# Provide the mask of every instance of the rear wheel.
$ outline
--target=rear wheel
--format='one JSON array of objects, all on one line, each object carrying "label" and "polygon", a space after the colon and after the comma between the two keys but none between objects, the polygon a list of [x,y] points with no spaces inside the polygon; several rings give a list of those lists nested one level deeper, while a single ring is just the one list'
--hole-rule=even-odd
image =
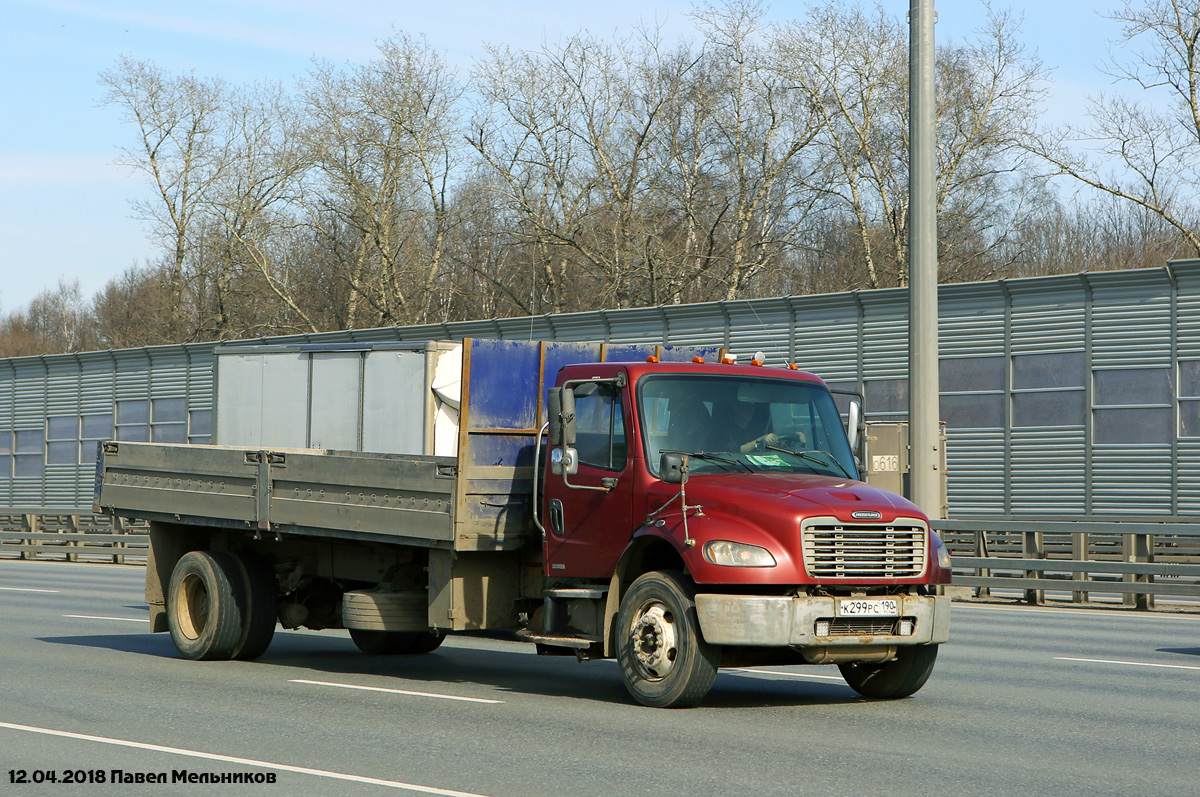
[{"label": "rear wheel", "polygon": [[276,603],[276,577],[271,565],[264,557],[252,552],[243,552],[237,556],[246,596],[243,618],[243,633],[233,657],[242,660],[254,660],[264,654],[273,638],[278,618]]},{"label": "rear wheel", "polygon": [[682,574],[674,571],[654,571],[635,580],[622,599],[618,619],[617,657],[623,679],[629,692],[638,702],[651,707],[689,707],[698,704],[708,692],[714,682],[720,657],[720,648],[704,642],[697,622],[692,590]]},{"label": "rear wheel", "polygon": [[179,559],[173,571],[168,591],[167,608],[169,630],[175,646],[183,657],[195,660],[229,660],[242,644],[244,627],[243,614],[246,592],[240,563],[231,553],[220,551],[190,551]]},{"label": "rear wheel", "polygon": [[929,678],[936,660],[938,645],[899,647],[896,660],[880,664],[875,663],[841,664],[839,668],[848,685],[861,695],[877,699],[895,699],[910,696],[919,690]]},{"label": "rear wheel", "polygon": [[350,636],[360,650],[369,655],[393,655],[430,653],[439,647],[445,636],[440,632],[394,632],[359,629],[349,629]]}]

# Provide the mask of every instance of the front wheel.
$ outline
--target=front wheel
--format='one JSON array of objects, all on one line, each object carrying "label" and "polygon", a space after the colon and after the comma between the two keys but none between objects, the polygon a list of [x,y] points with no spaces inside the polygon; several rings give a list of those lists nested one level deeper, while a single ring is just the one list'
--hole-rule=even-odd
[{"label": "front wheel", "polygon": [[682,574],[674,571],[654,571],[635,580],[621,601],[617,629],[617,658],[626,688],[639,703],[652,707],[691,707],[699,703],[708,692],[714,682],[720,657],[720,648],[703,641],[697,621],[692,591]]},{"label": "front wheel", "polygon": [[863,696],[878,699],[895,699],[910,696],[919,690],[930,677],[938,651],[938,645],[899,647],[896,659],[882,664],[870,663],[852,663],[839,665],[842,676],[850,687]]}]

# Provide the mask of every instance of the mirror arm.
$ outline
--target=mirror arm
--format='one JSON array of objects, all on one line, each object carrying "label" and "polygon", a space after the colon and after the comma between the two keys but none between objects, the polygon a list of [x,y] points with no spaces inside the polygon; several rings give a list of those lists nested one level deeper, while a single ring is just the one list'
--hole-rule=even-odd
[{"label": "mirror arm", "polygon": [[542,466],[540,457],[542,435],[546,433],[549,427],[549,422],[546,422],[537,433],[535,447],[535,457],[533,471],[533,479],[531,499],[531,515],[535,526],[544,537],[546,531],[539,517],[540,502],[538,498],[538,491],[539,471]]}]

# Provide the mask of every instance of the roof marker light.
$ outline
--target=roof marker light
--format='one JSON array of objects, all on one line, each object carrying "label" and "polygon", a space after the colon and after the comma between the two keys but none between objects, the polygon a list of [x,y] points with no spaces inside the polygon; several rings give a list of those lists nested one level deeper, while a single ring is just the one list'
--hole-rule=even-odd
[{"label": "roof marker light", "polygon": [[649,355],[646,359],[646,363],[660,363],[659,357],[653,355]]},{"label": "roof marker light", "polygon": [[691,359],[693,363],[702,364],[705,362],[704,358],[700,356],[695,356]]}]

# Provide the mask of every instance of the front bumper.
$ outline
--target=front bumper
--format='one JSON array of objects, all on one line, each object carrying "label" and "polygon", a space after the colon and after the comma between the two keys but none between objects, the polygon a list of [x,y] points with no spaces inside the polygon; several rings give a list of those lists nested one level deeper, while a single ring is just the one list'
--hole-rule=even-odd
[{"label": "front bumper", "polygon": [[899,618],[911,620],[912,633],[906,635],[861,631],[852,622],[839,629],[837,622],[827,623],[829,634],[817,636],[817,620],[826,621],[836,619],[836,599],[831,597],[803,596],[796,597],[711,594],[697,594],[694,599],[703,638],[710,644],[771,647],[794,646],[905,646],[943,643],[949,640],[950,598],[942,596],[895,596],[901,603]]}]

